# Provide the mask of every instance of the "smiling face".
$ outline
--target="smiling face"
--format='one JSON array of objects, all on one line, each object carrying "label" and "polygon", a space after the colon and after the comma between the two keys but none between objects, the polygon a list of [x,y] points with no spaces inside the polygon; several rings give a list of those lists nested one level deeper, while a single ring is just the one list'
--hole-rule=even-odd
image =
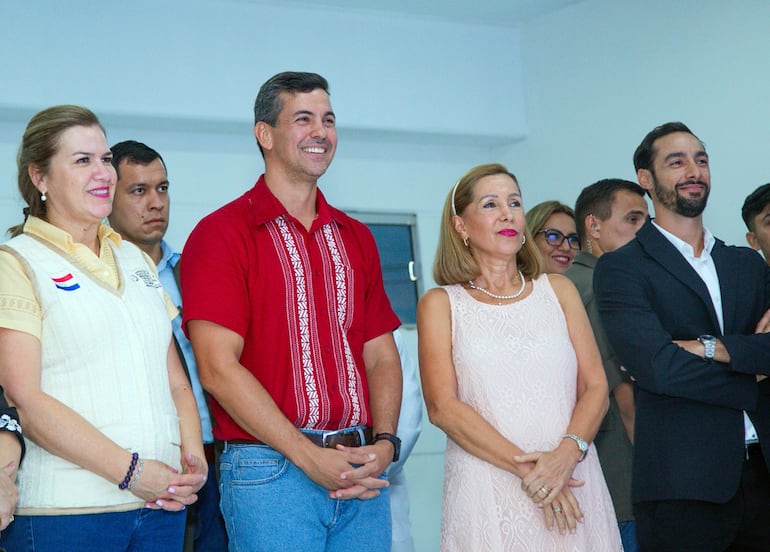
[{"label": "smiling face", "polygon": [[104,134],[98,126],[74,126],[63,132],[60,139],[58,150],[51,159],[48,171],[44,174],[35,166],[30,167],[30,177],[40,192],[47,195],[47,221],[75,236],[79,235],[85,230],[99,225],[104,218],[110,214],[116,177],[115,171],[111,164],[112,154],[107,146]]},{"label": "smiling face", "polygon": [[525,219],[519,187],[511,177],[505,174],[497,174],[480,178],[474,187],[471,201],[461,214],[453,216],[454,228],[463,239],[467,236],[471,251],[477,261],[494,258],[508,261],[515,257],[522,246],[522,239],[525,227]]},{"label": "smiling face", "polygon": [[[539,232],[535,237],[535,242],[543,258],[543,272],[563,274],[572,263],[575,257],[577,250],[570,247],[568,239],[564,239],[560,245],[556,246],[549,244],[543,232]],[[576,235],[576,227],[574,219],[570,216],[561,212],[557,212],[549,216],[544,225],[543,229],[547,229],[558,230],[564,236]]]},{"label": "smiling face", "polygon": [[169,184],[164,166],[160,159],[156,158],[148,164],[133,163],[124,158],[120,163],[112,213],[109,218],[111,226],[125,238],[141,247],[145,252],[158,246],[168,228],[170,200],[168,192]]},{"label": "smiling face", "polygon": [[337,143],[335,115],[332,111],[328,95],[321,89],[316,89],[311,92],[293,94],[283,91],[280,96],[283,107],[274,127],[262,121],[255,126],[255,134],[264,152],[266,173],[282,173],[291,181],[308,182],[315,183],[325,172],[333,159]]},{"label": "smiling face", "polygon": [[639,169],[638,176],[640,185],[649,191],[655,205],[656,216],[660,216],[660,210],[685,217],[692,218],[700,216],[705,208],[710,190],[710,176],[709,159],[701,142],[694,135],[684,132],[674,132],[657,139],[653,144],[654,158],[651,170]]}]

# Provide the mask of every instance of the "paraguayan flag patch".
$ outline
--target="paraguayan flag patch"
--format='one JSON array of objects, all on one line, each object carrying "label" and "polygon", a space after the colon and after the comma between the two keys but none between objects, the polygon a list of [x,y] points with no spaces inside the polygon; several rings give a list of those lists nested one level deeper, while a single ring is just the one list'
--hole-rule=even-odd
[{"label": "paraguayan flag patch", "polygon": [[59,290],[66,291],[74,291],[80,288],[80,286],[77,282],[74,277],[71,273],[67,273],[66,275],[52,279],[55,285]]}]

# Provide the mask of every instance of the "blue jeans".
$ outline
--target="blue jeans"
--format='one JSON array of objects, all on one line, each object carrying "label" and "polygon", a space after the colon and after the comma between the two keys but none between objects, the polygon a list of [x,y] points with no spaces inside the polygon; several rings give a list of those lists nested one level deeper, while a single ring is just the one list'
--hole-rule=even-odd
[{"label": "blue jeans", "polygon": [[618,523],[622,544],[623,544],[624,552],[639,552],[639,545],[637,541],[636,530],[636,521],[625,521]]},{"label": "blue jeans", "polygon": [[186,511],[171,512],[142,508],[124,512],[72,515],[44,516],[17,515],[14,522],[0,535],[0,547],[4,547],[10,552],[60,552],[67,551],[90,552],[178,552],[182,550]]},{"label": "blue jeans", "polygon": [[369,500],[338,500],[329,498],[327,490],[311,480],[282,454],[267,446],[259,445],[226,445],[220,460],[220,482],[221,506],[227,528],[230,552],[293,552],[334,551],[389,552],[391,545],[391,522],[388,491],[383,488],[379,497]]}]

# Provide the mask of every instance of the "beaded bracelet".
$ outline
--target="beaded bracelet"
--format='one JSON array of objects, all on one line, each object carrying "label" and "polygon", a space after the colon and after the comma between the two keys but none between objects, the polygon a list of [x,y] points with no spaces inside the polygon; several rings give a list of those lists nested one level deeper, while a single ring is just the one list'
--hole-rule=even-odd
[{"label": "beaded bracelet", "polygon": [[127,487],[127,490],[131,491],[135,485],[138,481],[142,472],[144,463],[144,459],[139,459],[135,474],[133,478]]},{"label": "beaded bracelet", "polygon": [[120,490],[126,490],[128,487],[139,459],[139,454],[136,452],[132,452],[132,459],[126,475],[124,479],[118,486]]}]

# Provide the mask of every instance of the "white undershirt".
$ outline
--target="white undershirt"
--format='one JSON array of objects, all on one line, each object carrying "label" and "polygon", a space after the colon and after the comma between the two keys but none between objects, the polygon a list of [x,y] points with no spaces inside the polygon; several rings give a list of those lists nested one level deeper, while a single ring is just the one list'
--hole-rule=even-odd
[{"label": "white undershirt", "polygon": [[[724,334],[722,301],[718,275],[711,254],[715,242],[715,238],[708,229],[704,227],[704,247],[700,257],[696,257],[691,246],[653,221],[653,225],[669,240],[700,277],[706,285],[712,300],[718,319],[721,333]],[[758,441],[757,433],[747,413],[743,411],[744,417],[745,439],[747,443]]]}]

